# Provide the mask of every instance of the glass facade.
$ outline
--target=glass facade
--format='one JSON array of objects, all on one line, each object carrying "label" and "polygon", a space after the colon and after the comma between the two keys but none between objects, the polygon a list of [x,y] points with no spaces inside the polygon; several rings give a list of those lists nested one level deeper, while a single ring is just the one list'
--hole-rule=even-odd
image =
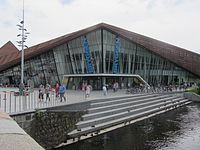
[{"label": "glass facade", "polygon": [[[25,77],[24,76],[25,83],[37,88],[39,85],[48,83],[54,86],[58,82],[65,82],[68,88],[80,88],[82,83],[85,82],[91,83],[94,89],[101,89],[102,84],[112,84],[117,81],[117,82],[126,84],[135,80],[131,77],[120,76],[120,74],[131,75],[139,75],[147,82],[152,85],[180,84],[184,82],[191,82],[197,77],[178,66],[167,60],[153,53],[149,50],[140,45],[139,45],[128,40],[119,35],[103,29],[100,29],[74,39],[56,47],[44,53],[25,61],[24,73]],[[18,85],[20,82],[20,64],[1,72],[0,73],[0,83]],[[102,76],[102,74],[114,74],[110,77]],[[63,79],[63,75],[68,75],[68,77]],[[80,75],[76,77],[74,76],[70,77],[70,75]],[[90,74],[90,76],[83,76],[86,74]],[[96,74],[101,74],[101,76],[97,76]],[[95,73],[95,77],[91,75]]]}]

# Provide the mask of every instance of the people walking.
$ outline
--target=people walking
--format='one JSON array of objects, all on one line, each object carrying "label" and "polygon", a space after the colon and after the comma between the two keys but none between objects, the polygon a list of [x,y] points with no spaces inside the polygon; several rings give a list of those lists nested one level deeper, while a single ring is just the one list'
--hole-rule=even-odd
[{"label": "people walking", "polygon": [[62,98],[63,100],[63,97],[66,102],[65,91],[66,90],[64,84],[62,84],[62,87],[61,85],[59,89],[60,93],[60,102],[62,102]]}]

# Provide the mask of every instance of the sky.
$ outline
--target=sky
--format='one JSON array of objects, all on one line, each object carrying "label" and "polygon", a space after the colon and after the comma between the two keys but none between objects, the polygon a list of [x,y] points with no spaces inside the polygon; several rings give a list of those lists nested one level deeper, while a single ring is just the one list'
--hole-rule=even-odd
[{"label": "sky", "polygon": [[[153,38],[165,42],[200,54],[200,0],[24,0],[25,4],[25,27],[30,33],[26,41],[26,45],[30,47],[35,45],[69,33],[83,29],[99,23],[105,23],[120,27],[127,30]],[[0,0],[0,48],[7,42],[10,41],[17,46],[17,40],[21,40],[16,36],[21,32],[16,25],[22,20],[22,16],[23,0]]]}]

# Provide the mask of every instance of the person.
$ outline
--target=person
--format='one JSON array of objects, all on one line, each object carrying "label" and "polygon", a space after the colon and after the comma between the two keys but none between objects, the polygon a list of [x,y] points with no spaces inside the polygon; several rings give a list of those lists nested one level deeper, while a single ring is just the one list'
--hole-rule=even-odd
[{"label": "person", "polygon": [[106,85],[103,85],[103,89],[102,87],[103,91],[103,95],[106,96],[107,94],[107,90]]},{"label": "person", "polygon": [[109,84],[105,84],[106,90],[107,90],[107,94],[108,94],[109,86]]},{"label": "person", "polygon": [[55,90],[54,88],[51,88],[52,96],[54,96]]},{"label": "person", "polygon": [[86,90],[85,89],[85,86],[84,81],[81,86],[82,91]]},{"label": "person", "polygon": [[44,87],[41,83],[39,90],[39,99],[41,102],[44,98],[43,96],[44,94]]},{"label": "person", "polygon": [[124,87],[124,83],[122,81],[121,85],[121,89],[125,88]]},{"label": "person", "polygon": [[51,87],[48,83],[46,86],[45,93],[46,91],[46,102],[48,98],[49,102],[50,100],[50,93]]},{"label": "person", "polygon": [[90,84],[89,83],[86,87],[86,91],[85,89],[86,95],[85,94],[86,98],[90,96],[91,88]]},{"label": "person", "polygon": [[129,90],[131,87],[131,83],[129,81],[127,87]]},{"label": "person", "polygon": [[117,86],[118,86],[116,81],[113,85],[113,92],[116,92],[117,90]]},{"label": "person", "polygon": [[60,90],[59,91],[60,88],[59,83],[57,83],[55,88],[56,94],[56,98],[60,97],[59,96]]},{"label": "person", "polygon": [[62,84],[62,87],[61,85],[59,89],[60,93],[60,102],[62,102],[62,98],[63,100],[63,97],[66,102],[65,91],[66,90],[64,84]]}]

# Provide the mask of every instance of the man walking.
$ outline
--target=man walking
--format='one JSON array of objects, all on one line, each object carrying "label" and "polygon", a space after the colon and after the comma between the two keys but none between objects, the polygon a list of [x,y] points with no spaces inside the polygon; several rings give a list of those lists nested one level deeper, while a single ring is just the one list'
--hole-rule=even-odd
[{"label": "man walking", "polygon": [[46,86],[46,102],[48,98],[49,102],[50,100],[50,95],[51,87],[48,83]]},{"label": "man walking", "polygon": [[60,91],[59,89],[60,93],[60,100],[61,98],[60,102],[62,102],[63,97],[66,102],[65,91],[65,87],[63,83],[60,87]]}]

